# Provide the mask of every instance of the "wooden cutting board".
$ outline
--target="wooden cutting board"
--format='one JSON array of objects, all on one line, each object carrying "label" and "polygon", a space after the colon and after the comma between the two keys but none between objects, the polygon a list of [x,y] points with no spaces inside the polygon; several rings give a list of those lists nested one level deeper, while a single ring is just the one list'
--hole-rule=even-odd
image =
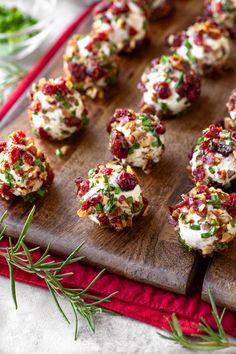
[{"label": "wooden cutting board", "polygon": [[[167,206],[176,203],[182,193],[187,192],[193,185],[186,172],[187,156],[196,138],[205,127],[216,118],[224,115],[224,105],[230,92],[236,82],[236,72],[229,72],[217,81],[204,80],[202,96],[192,109],[183,115],[167,122],[166,150],[162,160],[154,169],[151,175],[147,176],[137,169],[145,196],[149,199],[151,208],[148,216],[137,219],[132,229],[118,233],[100,228],[88,220],[80,220],[76,214],[79,205],[73,180],[78,176],[87,177],[87,171],[100,162],[106,162],[112,158],[108,150],[108,138],[105,127],[117,107],[129,107],[139,111],[141,95],[136,88],[140,77],[146,65],[155,57],[168,52],[163,42],[167,34],[183,29],[192,23],[197,15],[201,14],[202,8],[201,3],[191,0],[187,1],[181,0],[176,3],[176,11],[170,16],[151,26],[151,43],[131,57],[122,57],[119,84],[111,90],[103,102],[88,102],[91,123],[87,129],[80,133],[79,137],[69,142],[70,148],[68,155],[62,158],[55,157],[55,150],[60,144],[36,141],[48,157],[56,173],[56,179],[49,193],[43,201],[38,202],[37,212],[27,237],[28,242],[45,247],[50,242],[51,250],[59,254],[66,255],[74,249],[80,242],[85,241],[83,253],[87,258],[87,262],[133,279],[184,294],[187,292],[201,263],[200,258],[195,254],[189,254],[178,245],[177,236],[167,220],[168,212]],[[0,200],[0,213],[7,209],[9,210],[7,233],[16,238],[31,206],[19,200],[8,202]],[[17,113],[12,121],[6,124],[0,133],[0,139],[6,138],[8,134],[17,129],[23,129],[31,135],[27,117],[27,111]],[[49,76],[55,76],[63,74],[61,57],[56,63]],[[86,33],[90,28],[90,19],[77,31]],[[235,61],[236,50],[232,56]]]}]

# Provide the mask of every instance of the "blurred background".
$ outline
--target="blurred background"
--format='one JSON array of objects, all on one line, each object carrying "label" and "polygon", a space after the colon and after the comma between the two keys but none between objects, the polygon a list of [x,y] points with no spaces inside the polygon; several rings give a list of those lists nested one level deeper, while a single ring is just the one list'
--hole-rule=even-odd
[{"label": "blurred background", "polygon": [[[20,80],[24,77],[25,73],[29,70],[56,40],[67,26],[81,13],[86,6],[93,2],[89,0],[6,0],[0,1],[0,106],[4,103],[11,92]],[[10,12],[7,9],[18,9]]]}]

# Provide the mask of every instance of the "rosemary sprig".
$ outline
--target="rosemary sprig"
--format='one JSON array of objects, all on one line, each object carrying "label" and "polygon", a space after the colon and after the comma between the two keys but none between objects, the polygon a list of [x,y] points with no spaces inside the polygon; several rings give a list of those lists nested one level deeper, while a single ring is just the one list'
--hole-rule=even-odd
[{"label": "rosemary sprig", "polygon": [[208,291],[209,297],[212,309],[212,313],[214,318],[217,325],[217,331],[214,331],[205,320],[206,319],[201,319],[201,323],[195,326],[204,334],[195,334],[192,336],[196,339],[200,339],[201,341],[193,340],[184,335],[181,328],[180,324],[175,314],[172,314],[171,320],[167,318],[166,319],[168,322],[171,329],[171,333],[168,337],[159,332],[157,333],[163,338],[169,340],[181,345],[182,347],[194,350],[210,351],[217,350],[230,347],[236,347],[236,342],[230,342],[224,330],[222,324],[222,320],[225,312],[224,308],[220,317],[214,300],[212,293],[209,288]]},{"label": "rosemary sprig", "polygon": [[25,70],[16,64],[8,63],[0,63],[0,105],[2,105],[3,104],[8,92],[16,85],[18,81],[22,79],[25,76],[26,72]]},{"label": "rosemary sprig", "polygon": [[[59,298],[63,297],[68,301],[72,308],[75,319],[75,341],[78,337],[78,329],[79,315],[87,321],[88,326],[93,333],[95,330],[95,324],[94,319],[95,315],[107,312],[98,306],[103,302],[108,302],[111,297],[117,293],[113,293],[106,297],[102,298],[94,296],[90,293],[91,288],[98,279],[100,278],[104,271],[103,269],[85,289],[77,289],[64,287],[63,280],[68,276],[72,275],[73,272],[63,273],[63,269],[67,265],[78,262],[84,258],[83,256],[78,256],[78,252],[82,249],[82,244],[77,247],[64,261],[58,262],[49,259],[49,246],[38,260],[34,261],[32,255],[39,247],[29,249],[24,240],[33,218],[35,211],[35,207],[33,207],[23,227],[20,235],[16,244],[13,246],[11,238],[9,238],[9,247],[0,248],[0,257],[3,257],[7,262],[9,269],[12,297],[17,310],[17,304],[16,289],[14,273],[15,267],[25,272],[36,275],[44,280],[58,309],[66,321],[70,323],[69,319],[60,305]],[[7,215],[7,211],[0,218],[0,226],[2,225]],[[4,238],[5,225],[0,234],[0,241]]]}]

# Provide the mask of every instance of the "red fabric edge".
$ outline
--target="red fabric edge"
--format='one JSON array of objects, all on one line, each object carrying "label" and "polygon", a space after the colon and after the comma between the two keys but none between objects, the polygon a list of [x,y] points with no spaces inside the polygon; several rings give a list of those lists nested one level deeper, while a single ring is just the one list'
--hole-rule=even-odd
[{"label": "red fabric edge", "polygon": [[80,14],[80,16],[74,20],[60,36],[56,41],[49,49],[33,67],[29,72],[19,84],[10,96],[6,102],[0,109],[0,121],[1,121],[18,100],[24,93],[29,86],[36,78],[45,67],[48,63],[55,55],[65,42],[72,34],[76,29],[88,16],[91,12],[95,4],[93,4]]}]

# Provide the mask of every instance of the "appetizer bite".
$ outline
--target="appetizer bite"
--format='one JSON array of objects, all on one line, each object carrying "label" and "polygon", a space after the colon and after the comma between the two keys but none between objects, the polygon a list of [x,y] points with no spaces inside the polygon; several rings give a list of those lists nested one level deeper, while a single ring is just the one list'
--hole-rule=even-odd
[{"label": "appetizer bite", "polygon": [[148,204],[142,193],[137,176],[129,166],[125,167],[118,162],[113,161],[106,164],[97,165],[95,169],[90,170],[87,179],[77,178],[76,185],[78,189],[77,193],[81,204],[78,214],[80,218],[88,218],[102,226],[114,228],[116,231],[120,231],[126,227],[131,227],[132,225],[133,218],[139,215],[143,215],[146,213]]},{"label": "appetizer bite", "polygon": [[46,193],[49,186],[53,182],[54,175],[52,170],[45,158],[43,153],[34,145],[32,138],[27,137],[23,131],[18,131],[12,133],[9,137],[9,141],[5,142],[5,141],[0,142],[0,196],[8,200],[15,196],[19,196],[30,201],[38,195],[42,197]]},{"label": "appetizer bite", "polygon": [[207,75],[220,72],[227,66],[230,53],[230,41],[226,31],[210,20],[203,22],[198,22],[191,26],[185,31],[168,36],[168,43],[171,47],[171,49],[188,61],[195,70],[201,75]]},{"label": "appetizer bite", "polygon": [[33,132],[42,139],[46,140],[50,139],[59,141],[68,138],[88,123],[87,112],[81,97],[80,93],[73,89],[73,84],[61,77],[47,80],[45,78],[41,79],[38,84],[33,84],[32,89],[29,95],[30,102],[29,113],[30,120]]},{"label": "appetizer bite", "polygon": [[94,13],[93,30],[98,33],[106,34],[112,43],[113,42],[117,47],[119,52],[130,52],[142,45],[147,36],[147,23],[145,14],[141,7],[137,5],[134,1],[124,0],[102,0],[95,8]]},{"label": "appetizer bite", "polygon": [[205,0],[205,14],[213,19],[218,25],[223,27],[229,30],[230,33],[235,35],[236,25],[236,1],[234,0]]},{"label": "appetizer bite", "polygon": [[194,181],[211,186],[216,186],[228,188],[236,177],[236,133],[226,130],[221,127],[214,125],[210,125],[209,128],[205,129],[202,136],[198,139],[190,161],[190,168]]},{"label": "appetizer bite", "polygon": [[234,89],[231,94],[226,106],[228,109],[228,110],[230,117],[226,117],[224,120],[224,125],[226,129],[236,131],[236,89]]},{"label": "appetizer bite", "polygon": [[171,0],[135,0],[136,3],[144,10],[147,17],[149,19],[152,21],[159,19],[168,15],[172,9],[173,5],[173,1]]},{"label": "appetizer bite", "polygon": [[186,110],[199,97],[201,88],[201,82],[200,78],[191,67],[188,62],[179,56],[175,54],[171,56],[163,56],[159,59],[154,59],[144,72],[141,78],[141,81],[137,87],[143,92],[142,111],[147,112],[155,112],[161,116],[172,115],[176,115]]},{"label": "appetizer bite", "polygon": [[64,69],[68,79],[73,82],[74,87],[80,92],[93,99],[97,97],[102,98],[104,95],[104,91],[111,85],[115,83],[118,75],[118,65],[117,48],[115,44],[110,41],[107,35],[103,32],[91,33],[83,36],[79,35],[74,35],[67,47],[64,57]]},{"label": "appetizer bite", "polygon": [[188,194],[182,196],[183,201],[173,207],[170,207],[170,212],[171,216],[170,223],[174,224],[179,236],[179,242],[190,251],[195,250],[199,251],[204,256],[209,256],[215,251],[220,251],[228,248],[228,244],[236,237],[236,194],[234,193],[230,195],[222,191],[222,190],[197,184]]},{"label": "appetizer bite", "polygon": [[117,109],[114,114],[112,119],[107,128],[108,133],[110,134],[109,145],[110,150],[114,157],[121,161],[122,163],[126,163],[136,167],[142,168],[145,173],[150,173],[154,164],[158,163],[164,150],[164,138],[165,128],[163,122],[160,121],[158,117],[149,113],[137,113],[130,109],[124,108],[126,109]]}]

